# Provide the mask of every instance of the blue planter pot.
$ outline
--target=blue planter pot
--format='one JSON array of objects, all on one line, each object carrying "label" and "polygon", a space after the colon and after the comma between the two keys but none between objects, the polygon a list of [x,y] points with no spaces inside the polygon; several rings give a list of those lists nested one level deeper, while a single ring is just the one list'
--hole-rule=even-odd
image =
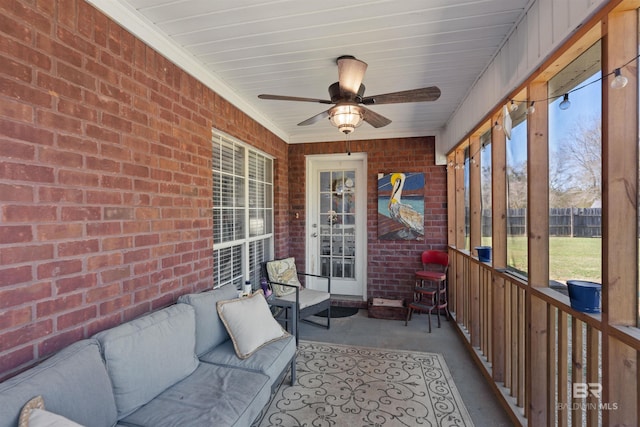
[{"label": "blue planter pot", "polygon": [[484,262],[490,262],[491,260],[491,252],[492,248],[489,246],[479,246],[474,248],[477,252],[479,261]]},{"label": "blue planter pot", "polygon": [[593,282],[577,280],[568,280],[567,283],[570,300],[572,308],[578,311],[590,313],[600,313],[601,284]]}]

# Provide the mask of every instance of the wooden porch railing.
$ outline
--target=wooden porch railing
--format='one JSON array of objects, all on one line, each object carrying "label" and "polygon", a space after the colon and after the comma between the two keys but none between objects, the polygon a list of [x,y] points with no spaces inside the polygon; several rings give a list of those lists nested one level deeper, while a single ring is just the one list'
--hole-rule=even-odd
[{"label": "wooden porch railing", "polygon": [[[603,412],[622,410],[616,402],[603,402],[602,384],[612,383],[603,374],[603,337],[601,316],[582,313],[571,309],[568,296],[549,288],[529,287],[526,282],[506,272],[495,270],[488,263],[482,263],[467,253],[450,248],[449,290],[450,310],[456,326],[483,373],[507,409],[513,421],[519,425],[596,426],[602,425]],[[611,328],[609,332],[613,339],[622,340],[629,348],[629,354],[638,354],[640,342],[632,333]],[[638,375],[621,380],[638,382]]]}]

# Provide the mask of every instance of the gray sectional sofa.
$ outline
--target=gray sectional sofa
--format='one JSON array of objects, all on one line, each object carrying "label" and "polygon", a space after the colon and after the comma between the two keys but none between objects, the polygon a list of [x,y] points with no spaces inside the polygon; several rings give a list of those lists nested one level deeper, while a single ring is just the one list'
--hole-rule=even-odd
[{"label": "gray sectional sofa", "polygon": [[182,296],[176,304],[97,334],[91,338],[74,343],[38,365],[0,384],[0,427],[17,427],[20,410],[34,396],[42,395],[47,410],[87,427],[140,426],[158,427],[169,426],[250,426],[268,402],[272,393],[290,367],[293,381],[295,377],[295,338],[290,335],[267,344],[245,359],[238,358],[231,340],[216,310],[217,301],[235,298],[238,294],[234,286],[226,286],[216,290]]}]

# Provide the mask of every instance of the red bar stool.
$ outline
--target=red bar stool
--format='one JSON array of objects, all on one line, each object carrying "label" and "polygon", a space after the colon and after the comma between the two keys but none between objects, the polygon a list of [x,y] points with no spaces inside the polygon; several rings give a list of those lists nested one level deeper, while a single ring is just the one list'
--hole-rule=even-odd
[{"label": "red bar stool", "polygon": [[429,333],[431,333],[431,315],[434,309],[438,317],[438,327],[441,328],[440,314],[440,310],[444,310],[448,320],[450,316],[448,308],[446,283],[449,258],[446,252],[428,250],[423,252],[421,258],[423,266],[423,270],[415,272],[415,276],[414,301],[408,304],[408,311],[405,326],[411,318],[413,311],[428,312],[429,326]]}]

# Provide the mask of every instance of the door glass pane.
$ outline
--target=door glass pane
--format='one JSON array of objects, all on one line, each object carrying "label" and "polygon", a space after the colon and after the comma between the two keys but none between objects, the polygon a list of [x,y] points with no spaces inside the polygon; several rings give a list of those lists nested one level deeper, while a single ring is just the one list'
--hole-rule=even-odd
[{"label": "door glass pane", "polygon": [[320,197],[319,234],[321,274],[339,278],[355,279],[355,257],[356,253],[355,240],[355,203],[356,175],[354,170],[335,170],[331,171],[320,172]]}]

